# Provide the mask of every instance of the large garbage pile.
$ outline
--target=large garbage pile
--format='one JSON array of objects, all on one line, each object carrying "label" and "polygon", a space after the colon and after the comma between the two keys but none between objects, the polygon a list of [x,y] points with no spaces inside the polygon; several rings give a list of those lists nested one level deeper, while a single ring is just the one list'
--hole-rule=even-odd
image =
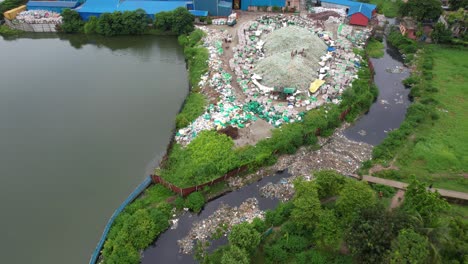
[{"label": "large garbage pile", "polygon": [[318,150],[312,150],[302,147],[294,155],[283,155],[279,158],[277,163],[273,166],[275,170],[281,170],[288,169],[289,172],[294,175],[311,176],[313,170],[321,170],[332,169],[344,175],[350,175],[354,174],[361,164],[362,162],[371,158],[372,146],[366,143],[352,141],[346,138],[341,131],[347,127],[345,126],[336,131],[332,137],[326,139],[320,138],[319,143],[322,147]]},{"label": "large garbage pile", "polygon": [[194,223],[188,235],[182,239],[177,241],[182,253],[189,254],[193,252],[194,245],[196,241],[202,242],[206,242],[216,234],[221,233],[226,236],[229,233],[233,226],[246,221],[250,223],[255,218],[264,219],[264,212],[259,209],[258,200],[255,198],[249,198],[238,207],[233,207],[223,204],[211,215],[207,219]]},{"label": "large garbage pile", "polygon": [[[342,23],[344,17],[337,18],[335,12],[328,14],[327,20],[313,20],[297,16],[273,15],[265,15],[241,25],[237,31],[239,44],[232,49],[234,55],[229,61],[230,72],[220,56],[224,56],[223,43],[233,39],[225,30],[217,30],[201,27],[207,34],[204,40],[204,45],[209,51],[209,73],[203,75],[199,84],[203,89],[203,93],[209,95],[212,103],[203,114],[187,127],[177,131],[176,141],[185,146],[203,130],[222,129],[228,126],[240,128],[247,127],[258,118],[263,119],[276,128],[284,124],[301,121],[305,112],[328,103],[338,104],[341,100],[341,95],[357,76],[357,72],[360,66],[361,57],[353,52],[353,48],[361,48],[370,34],[370,30],[356,30],[352,27]],[[271,80],[280,83],[274,86]],[[283,54],[277,54],[279,50],[284,50]],[[291,71],[290,77],[283,77]]]},{"label": "large garbage pile", "polygon": [[259,60],[253,71],[263,77],[262,84],[272,87],[293,87],[305,92],[309,86],[318,76],[320,56],[324,55],[327,49],[326,45],[318,36],[304,28],[295,26],[289,26],[276,30],[264,38],[265,43],[263,47],[266,58]]},{"label": "large garbage pile", "polygon": [[27,11],[24,11],[18,14],[16,17],[15,21],[17,22],[31,24],[61,24],[62,22],[62,18],[60,14],[46,10],[31,10]]}]

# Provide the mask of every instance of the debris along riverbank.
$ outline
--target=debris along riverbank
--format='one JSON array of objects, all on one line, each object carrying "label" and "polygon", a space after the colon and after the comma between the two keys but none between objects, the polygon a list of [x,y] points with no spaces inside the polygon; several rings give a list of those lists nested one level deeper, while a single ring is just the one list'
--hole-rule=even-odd
[{"label": "debris along riverbank", "polygon": [[259,209],[258,200],[255,198],[248,198],[238,207],[232,207],[222,203],[219,208],[211,215],[207,219],[194,223],[192,228],[187,236],[177,242],[182,253],[187,254],[193,253],[195,243],[205,245],[205,243],[216,236],[220,237],[228,234],[233,226],[246,221],[248,222],[252,222],[254,218],[264,219],[264,212]]},{"label": "debris along riverbank", "polygon": [[[279,14],[281,15],[265,15],[241,24],[234,35],[223,29],[218,29],[214,26],[210,27],[198,27],[206,33],[203,41],[210,54],[209,61],[209,70],[201,79],[199,85],[210,102],[204,113],[188,126],[177,131],[175,139],[180,144],[184,146],[190,143],[202,130],[220,130],[228,126],[244,129],[259,119],[265,120],[271,128],[284,124],[303,121],[304,112],[328,103],[340,104],[341,95],[357,76],[357,72],[362,58],[352,52],[353,48],[362,46],[370,34],[370,30],[356,30],[352,27],[342,24],[344,17],[329,16],[326,21]],[[236,47],[229,47],[234,38],[239,42]]]},{"label": "debris along riverbank", "polygon": [[[239,189],[243,186],[251,184],[257,179],[266,174],[270,174],[274,171],[281,171],[288,170],[290,177],[276,178],[270,181],[268,177],[263,179],[267,181],[267,183],[257,188],[251,195],[264,197],[281,201],[288,201],[294,196],[294,189],[293,182],[295,178],[302,177],[308,180],[313,180],[313,171],[329,169],[338,171],[343,174],[351,174],[355,173],[361,163],[371,157],[372,145],[360,142],[352,141],[343,136],[343,132],[349,125],[345,124],[329,138],[320,138],[319,141],[321,148],[317,150],[305,147],[301,148],[293,155],[284,155],[280,156],[277,164],[273,166],[249,175],[241,177],[229,178],[228,183],[230,189]],[[259,209],[257,198],[247,198],[239,207],[222,204],[213,213],[203,220],[193,223],[189,232],[181,239],[177,241],[179,248],[179,253],[188,254],[192,254],[196,245],[202,245],[204,251],[208,242],[219,237],[226,236],[230,231],[233,225],[246,221],[250,222],[256,217],[263,218],[265,212]]]}]

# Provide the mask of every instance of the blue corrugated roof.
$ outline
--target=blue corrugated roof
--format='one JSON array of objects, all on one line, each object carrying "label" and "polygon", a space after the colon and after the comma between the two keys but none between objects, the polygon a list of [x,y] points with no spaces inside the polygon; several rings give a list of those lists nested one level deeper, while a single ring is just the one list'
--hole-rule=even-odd
[{"label": "blue corrugated roof", "polygon": [[27,7],[58,7],[73,8],[77,6],[78,5],[78,1],[30,1],[27,3]]},{"label": "blue corrugated roof", "polygon": [[348,12],[348,16],[350,16],[356,13],[361,13],[367,17],[369,19],[373,18],[372,17],[372,10],[368,8],[368,7],[361,3],[362,4],[352,6],[350,7]]},{"label": "blue corrugated roof", "polygon": [[208,11],[198,10],[189,10],[190,13],[195,16],[202,17],[208,16]]},{"label": "blue corrugated roof", "polygon": [[365,6],[371,10],[372,12],[375,8],[376,10],[376,5],[372,4],[357,2],[358,1],[342,0],[323,0],[320,2],[325,3],[329,3],[333,4],[342,5],[350,7],[358,5],[356,6],[358,6],[361,4]]},{"label": "blue corrugated roof", "polygon": [[129,11],[133,11],[137,9],[142,9],[149,15],[153,15],[160,12],[167,11],[171,11],[179,7],[185,7],[191,1],[136,1],[132,0],[128,1],[110,0],[87,0],[77,11],[80,13],[94,13],[99,14],[107,12],[111,13],[115,11],[121,11],[119,12]]}]

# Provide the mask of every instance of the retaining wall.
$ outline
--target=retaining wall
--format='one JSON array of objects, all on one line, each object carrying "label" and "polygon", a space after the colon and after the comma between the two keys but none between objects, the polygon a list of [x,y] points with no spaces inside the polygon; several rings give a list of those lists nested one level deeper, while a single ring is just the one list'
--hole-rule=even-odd
[{"label": "retaining wall", "polygon": [[16,22],[11,21],[7,19],[5,19],[5,24],[9,26],[10,28],[27,32],[57,32],[56,28],[56,24],[32,24]]}]

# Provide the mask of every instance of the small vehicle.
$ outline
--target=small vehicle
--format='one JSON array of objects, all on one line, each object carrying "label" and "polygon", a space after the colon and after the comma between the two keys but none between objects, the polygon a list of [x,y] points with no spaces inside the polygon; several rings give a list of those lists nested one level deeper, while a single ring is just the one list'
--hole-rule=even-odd
[{"label": "small vehicle", "polygon": [[237,15],[236,13],[232,13],[232,14],[228,16],[227,25],[230,26],[234,26],[237,22]]}]

